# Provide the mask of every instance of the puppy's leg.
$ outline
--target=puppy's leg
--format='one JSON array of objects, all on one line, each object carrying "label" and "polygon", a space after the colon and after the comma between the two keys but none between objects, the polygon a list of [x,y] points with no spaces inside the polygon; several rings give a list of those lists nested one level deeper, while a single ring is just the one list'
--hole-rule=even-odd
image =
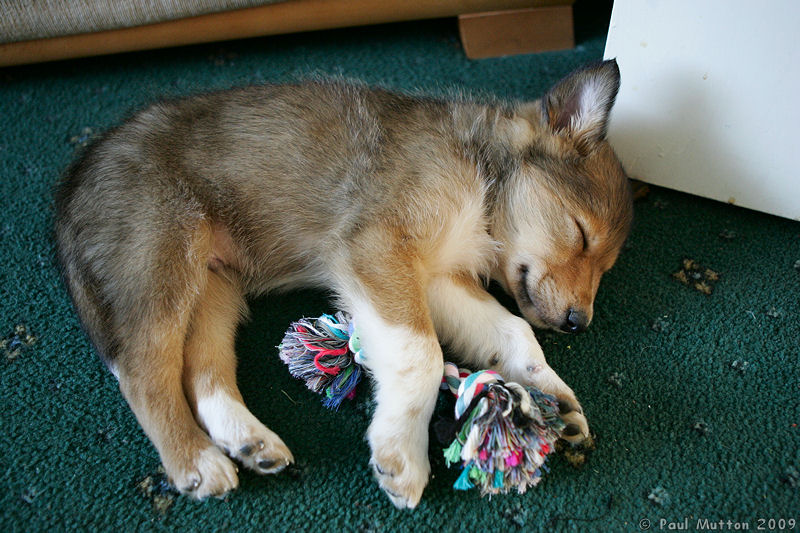
[{"label": "puppy's leg", "polygon": [[572,442],[580,442],[589,436],[588,425],[575,394],[547,363],[542,350],[529,324],[523,319],[512,314],[487,293],[474,278],[464,275],[450,275],[433,278],[428,287],[428,300],[433,322],[440,339],[462,355],[465,362],[479,368],[491,368],[497,370],[506,380],[531,385],[557,397],[567,426],[564,432],[564,438]]},{"label": "puppy's leg", "polygon": [[187,397],[201,426],[205,428],[214,443],[247,467],[261,474],[278,472],[294,460],[290,451],[278,436],[266,427],[247,409],[237,386],[235,372],[236,364],[234,348],[236,326],[246,312],[246,304],[236,281],[209,270],[207,283],[196,305],[192,318],[185,348],[183,382]]},{"label": "puppy's leg", "polygon": [[238,482],[235,466],[211,441],[197,424],[187,403],[181,383],[185,326],[178,326],[166,330],[148,332],[140,337],[141,342],[139,353],[132,357],[127,353],[117,359],[115,369],[119,379],[120,388],[141,426],[157,449],[170,482],[182,492],[199,499],[212,495],[221,495],[237,486]]},{"label": "puppy's leg", "polygon": [[[128,290],[116,298],[119,307],[115,308],[117,353],[110,365],[119,379],[120,388],[140,424],[157,449],[169,479],[179,490],[196,498],[222,494],[236,487],[238,483],[235,466],[209,438],[197,424],[185,396],[182,381],[184,366],[184,349],[191,310],[204,286],[207,269],[204,257],[207,252],[210,234],[201,227],[191,233],[179,234],[176,229],[176,239],[151,250],[150,270],[132,268],[110,288],[128,286]],[[187,248],[176,252],[175,242]]]},{"label": "puppy's leg", "polygon": [[435,403],[443,370],[441,350],[432,329],[421,331],[404,322],[392,323],[385,320],[374,305],[363,302],[354,308],[354,319],[360,333],[363,348],[367,358],[366,365],[376,381],[376,409],[367,436],[372,452],[371,461],[379,484],[398,508],[412,508],[416,506],[428,481],[430,469],[428,458],[428,427]]},{"label": "puppy's leg", "polygon": [[428,480],[430,469],[428,458],[428,429],[443,374],[443,357],[425,302],[425,295],[415,270],[407,266],[379,264],[381,255],[370,254],[370,261],[356,278],[360,285],[340,294],[352,313],[366,356],[365,365],[375,379],[375,397],[377,405],[367,436],[372,452],[371,462],[378,482],[397,508],[412,508],[417,505]]},{"label": "puppy's leg", "polygon": [[206,287],[208,272],[207,259],[211,252],[213,240],[210,226],[201,220],[196,225],[187,227],[192,219],[179,212],[173,219],[179,222],[171,227],[160,224],[157,229],[144,224],[140,235],[158,237],[143,240],[131,255],[117,277],[103,288],[114,295],[114,312],[116,355],[110,365],[119,379],[120,388],[142,427],[157,449],[169,479],[181,491],[196,498],[223,494],[239,485],[235,465],[212,441],[196,422],[186,397],[183,385],[185,344],[192,313]]}]

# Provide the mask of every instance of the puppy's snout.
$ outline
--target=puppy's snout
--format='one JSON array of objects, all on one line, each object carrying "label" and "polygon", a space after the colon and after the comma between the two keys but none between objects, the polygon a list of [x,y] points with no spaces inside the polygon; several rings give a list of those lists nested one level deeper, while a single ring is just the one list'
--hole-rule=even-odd
[{"label": "puppy's snout", "polygon": [[567,333],[579,333],[585,331],[588,325],[589,321],[587,314],[579,310],[572,308],[570,308],[567,312],[565,319],[561,326],[561,330]]}]

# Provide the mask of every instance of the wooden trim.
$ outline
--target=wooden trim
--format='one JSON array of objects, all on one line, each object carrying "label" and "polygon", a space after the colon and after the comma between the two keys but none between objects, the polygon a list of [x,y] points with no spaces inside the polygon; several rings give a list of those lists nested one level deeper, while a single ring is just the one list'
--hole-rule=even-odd
[{"label": "wooden trim", "polygon": [[574,48],[574,35],[572,9],[572,5],[563,5],[459,15],[459,31],[466,56],[473,59]]},{"label": "wooden trim", "polygon": [[440,0],[424,1],[396,0],[292,0],[274,4],[193,17],[131,28],[10,43],[0,45],[0,66],[5,66],[123,52],[295,32],[431,18],[445,17],[498,9],[514,9],[526,6],[543,6],[571,4],[574,0]]}]

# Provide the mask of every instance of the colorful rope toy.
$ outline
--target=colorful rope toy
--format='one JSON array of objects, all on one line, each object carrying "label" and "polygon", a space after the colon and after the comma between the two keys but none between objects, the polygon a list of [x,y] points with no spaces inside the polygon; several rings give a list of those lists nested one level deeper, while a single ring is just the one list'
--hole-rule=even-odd
[{"label": "colorful rope toy", "polygon": [[[471,373],[448,362],[445,366],[441,389],[450,391],[456,396],[455,421],[449,429],[453,442],[443,451],[447,464],[461,463],[463,470],[453,486],[457,491],[478,487],[482,495],[504,493],[515,488],[520,494],[540,482],[546,456],[552,452],[565,425],[559,415],[557,399],[531,387],[505,382],[498,373],[488,370]],[[309,389],[324,395],[325,406],[337,409],[344,399],[354,397],[356,387],[363,374],[362,364],[364,360],[355,326],[347,314],[340,312],[333,315],[324,315],[316,319],[305,319],[292,323],[279,347],[279,354],[293,376],[304,380]]]},{"label": "colorful rope toy", "polygon": [[354,334],[354,326],[346,313],[338,312],[333,316],[325,314],[316,319],[304,318],[296,322],[292,323],[279,347],[280,358],[288,365],[289,371],[294,377],[304,380],[308,388],[325,396],[324,403],[327,407],[337,409],[344,399],[354,397],[356,387],[362,376],[362,357],[358,336]]}]

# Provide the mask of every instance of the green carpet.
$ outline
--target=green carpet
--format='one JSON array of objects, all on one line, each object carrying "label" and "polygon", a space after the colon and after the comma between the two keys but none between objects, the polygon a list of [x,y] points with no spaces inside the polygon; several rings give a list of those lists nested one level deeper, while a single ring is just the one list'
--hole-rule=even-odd
[{"label": "green carpet", "polygon": [[[638,531],[644,518],[658,531],[662,519],[695,527],[698,519],[744,522],[755,531],[764,519],[800,519],[800,224],[658,188],[636,204],[636,222],[627,247],[599,290],[594,326],[578,337],[540,333],[549,362],[578,393],[597,437],[595,449],[578,468],[563,455],[554,456],[542,484],[524,495],[512,494],[481,499],[477,493],[451,490],[458,471],[445,468],[438,443],[431,445],[432,480],[414,512],[397,512],[372,480],[364,435],[372,408],[365,392],[333,413],[285,371],[274,350],[290,320],[330,310],[324,294],[304,291],[252,301],[253,319],[240,330],[237,344],[242,392],[253,412],[284,439],[297,459],[297,468],[271,478],[240,472],[241,488],[225,499],[197,503],[163,490],[158,458],[81,329],[57,274],[50,232],[53,186],[84,140],[157,98],[253,82],[291,80],[311,75],[342,75],[397,88],[439,92],[455,88],[516,98],[533,98],[575,66],[601,58],[608,13],[576,7],[578,47],[571,51],[475,61],[463,58],[453,21],[433,21],[279,37],[0,70],[0,185],[4,202],[0,223],[0,337],[3,341],[0,364],[0,510],[2,531],[116,530],[263,531],[318,530],[343,531],[534,531],[543,530]],[[719,274],[709,296],[673,278],[687,258],[701,266],[688,274],[706,277],[705,268]]]}]

